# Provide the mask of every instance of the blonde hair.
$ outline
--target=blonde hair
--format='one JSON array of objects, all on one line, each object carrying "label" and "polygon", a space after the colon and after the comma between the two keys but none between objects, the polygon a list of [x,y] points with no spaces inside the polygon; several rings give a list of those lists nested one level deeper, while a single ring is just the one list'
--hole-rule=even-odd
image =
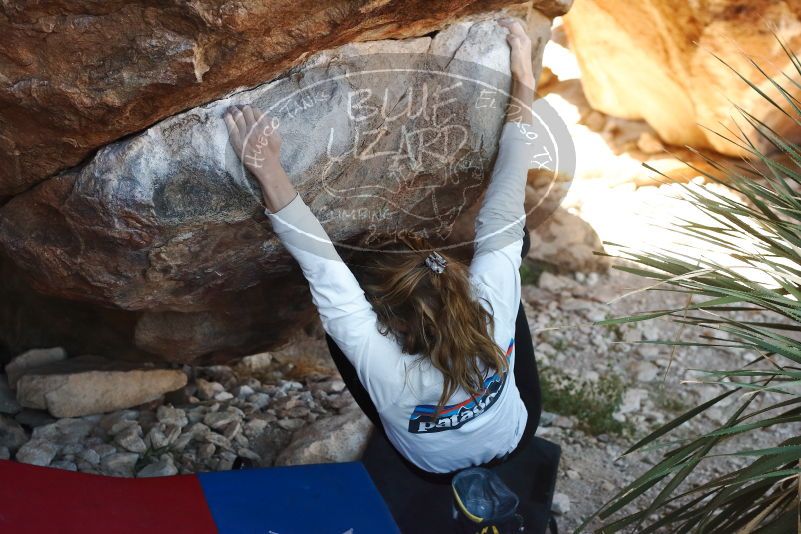
[{"label": "blonde hair", "polygon": [[[493,336],[494,321],[492,315],[473,296],[466,266],[448,254],[438,251],[448,262],[443,273],[437,273],[427,266],[425,260],[433,249],[427,240],[411,235],[379,237],[378,244],[364,259],[358,273],[362,281],[362,286],[379,319],[381,333],[394,335],[405,353],[427,359],[444,375],[443,390],[436,408],[438,414],[459,386],[475,397],[483,393],[484,381],[490,369],[495,369],[501,377],[508,371],[508,363],[502,350],[495,342]],[[479,361],[487,366],[483,373],[479,366]]]}]

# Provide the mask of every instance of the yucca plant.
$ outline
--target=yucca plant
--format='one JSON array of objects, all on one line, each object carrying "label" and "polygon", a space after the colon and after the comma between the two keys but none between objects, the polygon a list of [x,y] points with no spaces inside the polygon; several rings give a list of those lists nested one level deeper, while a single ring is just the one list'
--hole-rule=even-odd
[{"label": "yucca plant", "polygon": [[[712,170],[695,169],[710,182],[719,182],[739,194],[739,199],[690,185],[682,185],[686,199],[706,215],[704,223],[683,219],[667,225],[672,230],[701,244],[695,252],[677,251],[640,252],[611,242],[619,269],[656,281],[645,290],[678,292],[686,296],[684,307],[654,310],[598,322],[604,326],[664,317],[679,322],[685,333],[702,328],[691,341],[657,340],[653,343],[748,349],[758,355],[743,368],[704,371],[709,380],[721,388],[719,395],[674,419],[635,443],[625,454],[643,450],[662,451],[657,463],[624,488],[582,525],[597,517],[605,522],[600,532],[743,532],[778,533],[801,532],[801,430],[801,342],[801,194],[801,149],[747,111],[738,109],[741,115],[767,143],[758,143],[741,128],[725,138],[739,145],[751,156],[734,165],[724,165],[699,153]],[[795,428],[794,436],[758,450],[744,448],[734,453],[748,459],[745,466],[693,485],[687,479],[702,462],[720,453],[724,444],[730,447],[746,434],[779,428]],[[801,104],[788,89],[801,89],[791,76],[779,83],[754,64],[779,95],[772,97],[744,77],[739,77],[801,128]],[[733,413],[725,423],[705,434],[686,436],[684,424],[725,400],[735,400]],[[801,77],[801,61],[782,43],[797,75]]]}]

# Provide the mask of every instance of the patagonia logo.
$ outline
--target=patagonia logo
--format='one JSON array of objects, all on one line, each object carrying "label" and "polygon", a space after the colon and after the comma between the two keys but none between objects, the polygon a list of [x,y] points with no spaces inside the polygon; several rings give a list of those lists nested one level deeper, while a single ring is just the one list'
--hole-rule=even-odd
[{"label": "patagonia logo", "polygon": [[[408,430],[411,433],[428,433],[439,432],[458,428],[482,414],[494,404],[502,393],[506,381],[496,373],[484,380],[481,396],[472,397],[460,403],[446,406],[436,415],[436,405],[418,405],[411,414]],[[512,339],[506,352],[508,362],[514,347],[514,339]]]}]

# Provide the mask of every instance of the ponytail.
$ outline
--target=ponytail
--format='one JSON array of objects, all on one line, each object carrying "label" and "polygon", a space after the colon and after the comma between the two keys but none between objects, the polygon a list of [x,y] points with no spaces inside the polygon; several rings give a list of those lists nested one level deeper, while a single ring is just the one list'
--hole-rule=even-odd
[{"label": "ponytail", "polygon": [[474,298],[466,266],[444,253],[431,253],[431,246],[423,239],[406,236],[400,239],[396,238],[372,253],[363,275],[363,288],[379,318],[382,334],[392,333],[400,343],[403,352],[426,359],[444,375],[443,390],[437,405],[438,414],[450,398],[460,387],[474,397],[484,393],[484,381],[492,368],[502,376],[508,371],[508,364],[502,349],[495,343],[493,335],[494,323],[492,315]]}]

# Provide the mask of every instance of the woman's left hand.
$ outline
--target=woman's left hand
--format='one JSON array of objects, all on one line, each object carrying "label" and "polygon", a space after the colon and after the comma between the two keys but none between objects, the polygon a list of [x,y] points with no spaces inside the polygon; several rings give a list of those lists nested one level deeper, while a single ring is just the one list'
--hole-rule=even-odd
[{"label": "woman's left hand", "polygon": [[260,183],[267,208],[273,212],[280,210],[295,197],[296,192],[280,162],[280,149],[282,140],[278,131],[279,122],[277,118],[271,117],[249,105],[239,107],[230,107],[224,116],[229,135],[229,140],[234,150],[244,165],[257,179]]}]

